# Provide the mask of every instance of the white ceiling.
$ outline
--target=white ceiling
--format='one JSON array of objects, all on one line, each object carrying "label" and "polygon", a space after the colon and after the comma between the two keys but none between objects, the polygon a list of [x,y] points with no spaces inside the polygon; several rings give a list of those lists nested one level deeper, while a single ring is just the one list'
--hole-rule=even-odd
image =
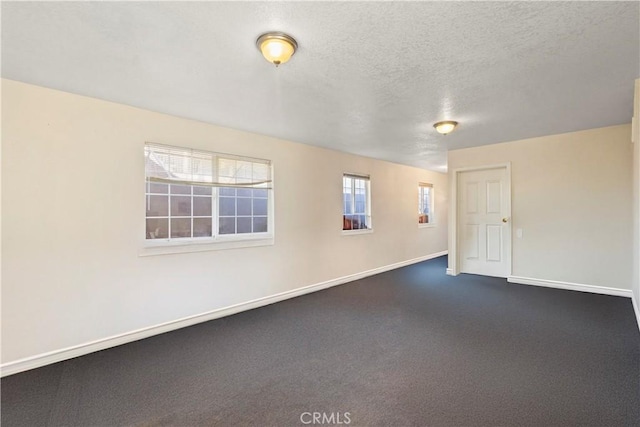
[{"label": "white ceiling", "polygon": [[[632,114],[633,80],[640,76],[640,14],[637,2],[177,2],[2,2],[2,77],[253,132],[440,171],[446,170],[446,150],[630,122]],[[272,30],[285,31],[296,38],[300,47],[290,62],[277,69],[263,59],[253,43],[261,33]],[[432,123],[448,118],[461,122],[456,132],[443,137],[433,130]]]}]

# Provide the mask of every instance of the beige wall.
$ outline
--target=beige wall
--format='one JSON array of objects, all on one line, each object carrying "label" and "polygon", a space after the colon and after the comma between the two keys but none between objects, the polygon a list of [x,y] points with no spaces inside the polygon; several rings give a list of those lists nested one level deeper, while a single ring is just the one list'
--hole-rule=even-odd
[{"label": "beige wall", "polygon": [[[630,124],[451,151],[448,160],[450,178],[457,168],[495,164],[511,162],[512,182],[512,225],[513,229],[512,248],[512,276],[631,290],[632,236],[631,202],[632,146],[630,140]],[[523,238],[516,237],[516,229],[523,229]]]},{"label": "beige wall", "polygon": [[[447,250],[447,175],[229,129],[11,81],[2,80],[2,363],[10,362],[263,297]],[[144,236],[144,171],[143,144],[148,141],[272,159],[274,163],[275,197],[275,246],[140,257]],[[343,171],[371,174],[373,234],[342,236],[341,189]],[[437,227],[417,228],[417,182],[435,183]]]}]

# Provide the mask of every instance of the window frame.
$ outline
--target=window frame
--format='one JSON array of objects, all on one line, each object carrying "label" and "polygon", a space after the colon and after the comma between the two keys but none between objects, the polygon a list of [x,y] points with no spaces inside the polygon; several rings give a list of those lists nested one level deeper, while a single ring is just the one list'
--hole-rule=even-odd
[{"label": "window frame", "polygon": [[[267,209],[266,213],[267,225],[267,232],[234,233],[226,234],[220,234],[220,190],[224,188],[241,188],[234,184],[215,184],[203,185],[211,188],[211,236],[193,237],[193,219],[201,216],[195,215],[193,210],[194,198],[194,187],[199,187],[198,183],[186,183],[176,182],[177,185],[186,185],[191,187],[190,196],[191,207],[190,216],[181,216],[191,219],[191,237],[171,237],[170,227],[167,230],[168,238],[149,238],[147,230],[147,199],[150,195],[149,186],[151,182],[148,178],[146,167],[146,155],[144,156],[145,176],[143,225],[142,250],[139,254],[141,256],[226,249],[260,246],[273,245],[275,233],[274,202],[273,163],[271,160],[253,158],[245,156],[222,153],[175,145],[166,145],[146,142],[144,147],[151,146],[210,154],[212,158],[213,174],[217,180],[221,176],[218,170],[218,159],[250,161],[254,160],[263,164],[267,164],[270,184],[265,188],[250,187],[253,189],[265,189],[267,193]],[[167,216],[158,216],[171,222],[171,205],[169,202]],[[171,197],[171,184],[167,183],[167,198]],[[252,215],[247,218],[253,218],[253,194],[250,198],[252,205]],[[237,194],[233,197],[236,201],[237,210]],[[236,210],[235,219],[239,217]]]},{"label": "window frame", "polygon": [[[373,227],[371,203],[371,179],[369,175],[350,173],[343,173],[342,178],[342,191],[341,195],[342,199],[342,215],[343,223],[342,234],[347,235],[373,233]],[[356,180],[364,181],[365,197],[365,210],[364,215],[355,212]],[[364,216],[367,228],[345,229],[344,226],[347,215],[354,216]],[[351,213],[345,213],[345,178],[352,178],[351,191]]]},{"label": "window frame", "polygon": [[[425,182],[418,182],[418,228],[425,228],[434,227],[436,218],[435,213],[435,187],[433,184]],[[424,192],[425,188],[429,190],[429,205],[428,222],[424,223],[420,223],[420,216],[425,215],[422,208],[424,199]]]}]

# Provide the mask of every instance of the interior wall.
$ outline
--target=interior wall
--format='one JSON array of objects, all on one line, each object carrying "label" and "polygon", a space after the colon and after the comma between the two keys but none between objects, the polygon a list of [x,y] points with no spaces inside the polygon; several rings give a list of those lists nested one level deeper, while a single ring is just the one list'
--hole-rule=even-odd
[{"label": "interior wall", "polygon": [[[449,178],[459,168],[511,162],[512,184],[512,276],[630,290],[631,286],[632,210],[631,206],[633,149],[630,140],[630,125],[623,125],[450,151],[448,156]],[[453,240],[454,224],[451,224],[450,240]],[[516,232],[522,228],[522,237],[518,238]]]},{"label": "interior wall", "polygon": [[[2,364],[190,316],[447,250],[447,175],[202,123],[8,80],[2,80]],[[263,158],[273,160],[275,195],[275,244],[271,246],[140,257],[144,244],[144,165],[143,144],[147,141]],[[342,235],[342,176],[343,172],[370,174],[374,233],[355,235]],[[428,229],[417,227],[417,188],[419,181],[435,184],[437,225]]]}]

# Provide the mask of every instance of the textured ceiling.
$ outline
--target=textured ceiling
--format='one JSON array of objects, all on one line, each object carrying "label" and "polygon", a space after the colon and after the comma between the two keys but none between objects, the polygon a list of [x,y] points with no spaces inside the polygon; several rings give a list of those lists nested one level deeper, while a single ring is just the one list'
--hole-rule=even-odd
[{"label": "textured ceiling", "polygon": [[[253,132],[440,171],[446,170],[446,150],[630,122],[632,114],[633,80],[640,75],[640,14],[637,2],[169,2],[2,2],[2,77]],[[286,31],[298,40],[300,48],[291,61],[277,69],[263,59],[254,44],[257,35],[270,30]],[[456,132],[443,137],[433,130],[432,123],[448,118],[461,122]]]}]

